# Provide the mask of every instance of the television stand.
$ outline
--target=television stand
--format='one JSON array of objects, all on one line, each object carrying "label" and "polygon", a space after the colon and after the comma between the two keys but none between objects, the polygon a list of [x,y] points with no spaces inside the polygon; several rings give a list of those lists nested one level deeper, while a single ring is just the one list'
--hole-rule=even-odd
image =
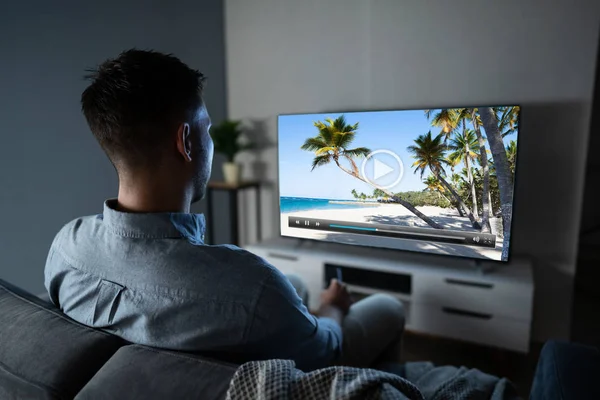
[{"label": "television stand", "polygon": [[525,353],[529,350],[534,289],[531,266],[529,260],[513,258],[510,263],[502,263],[397,251],[289,238],[276,238],[244,247],[265,259],[285,274],[296,274],[305,281],[309,294],[309,309],[318,309],[321,292],[339,269],[353,298],[360,298],[376,293],[387,293],[401,300],[406,310],[406,330],[477,343]]},{"label": "television stand", "polygon": [[[484,260],[474,259],[470,260],[468,260],[471,265],[472,268],[481,275],[485,275],[486,273],[490,273],[494,271],[499,266],[488,262],[488,263],[484,262]],[[499,265],[500,269],[503,265]]]}]

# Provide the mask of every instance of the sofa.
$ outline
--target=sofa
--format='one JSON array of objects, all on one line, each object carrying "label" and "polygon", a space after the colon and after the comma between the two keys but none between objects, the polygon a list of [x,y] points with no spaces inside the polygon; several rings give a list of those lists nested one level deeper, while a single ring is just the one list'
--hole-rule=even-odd
[{"label": "sofa", "polygon": [[[204,356],[158,349],[128,343],[113,335],[81,325],[66,316],[53,305],[0,279],[0,400],[25,399],[61,400],[70,399],[224,399],[238,365],[215,360]],[[600,351],[596,348],[570,343],[550,341],[543,347],[537,367],[530,398],[534,400],[600,399],[600,387],[595,380],[600,374]]]},{"label": "sofa", "polygon": [[0,279],[0,400],[43,399],[51,400],[82,399],[185,399],[189,398],[224,399],[237,365],[217,361],[201,356],[152,348],[128,343],[117,337],[82,325],[69,318],[51,304]]}]

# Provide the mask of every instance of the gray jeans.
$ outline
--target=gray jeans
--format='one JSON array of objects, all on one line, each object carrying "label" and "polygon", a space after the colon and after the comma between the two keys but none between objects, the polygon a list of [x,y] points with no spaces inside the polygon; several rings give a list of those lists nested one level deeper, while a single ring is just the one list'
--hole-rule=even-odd
[{"label": "gray jeans", "polygon": [[[350,309],[342,324],[343,338],[342,357],[334,364],[358,367],[372,367],[380,363],[395,362],[400,362],[401,355],[402,337],[405,321],[405,312],[402,303],[395,297],[385,294],[374,294],[353,304]],[[302,279],[295,275],[287,275],[288,278],[305,304],[308,305],[308,291]]]}]

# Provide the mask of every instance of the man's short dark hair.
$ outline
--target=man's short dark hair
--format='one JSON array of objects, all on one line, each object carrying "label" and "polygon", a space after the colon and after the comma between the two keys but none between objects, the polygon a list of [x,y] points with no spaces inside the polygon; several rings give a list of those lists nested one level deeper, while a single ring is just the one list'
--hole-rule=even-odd
[{"label": "man's short dark hair", "polygon": [[82,110],[92,132],[116,168],[146,165],[159,155],[166,142],[168,132],[176,129],[178,125],[201,105],[204,76],[198,71],[192,69],[171,54],[131,49],[120,54],[117,58],[107,60],[85,77],[93,81],[84,91],[81,98]]}]

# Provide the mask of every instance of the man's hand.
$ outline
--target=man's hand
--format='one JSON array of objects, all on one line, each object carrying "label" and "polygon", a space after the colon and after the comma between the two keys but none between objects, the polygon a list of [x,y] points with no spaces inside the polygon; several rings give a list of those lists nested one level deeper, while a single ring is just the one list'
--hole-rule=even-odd
[{"label": "man's hand", "polygon": [[333,307],[338,309],[344,315],[348,314],[349,309],[352,304],[352,301],[350,296],[345,285],[336,279],[332,279],[330,284],[328,288],[322,292],[321,297],[321,309]]}]

